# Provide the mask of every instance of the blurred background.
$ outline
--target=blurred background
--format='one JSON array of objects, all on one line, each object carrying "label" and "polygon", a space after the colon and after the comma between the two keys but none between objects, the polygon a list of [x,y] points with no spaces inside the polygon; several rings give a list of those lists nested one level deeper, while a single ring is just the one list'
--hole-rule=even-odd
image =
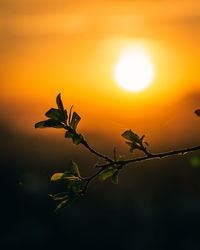
[{"label": "blurred background", "polygon": [[[75,146],[64,138],[64,131],[52,129],[36,130],[33,125],[44,118],[44,114],[49,108],[54,107],[57,94],[61,92],[63,101],[67,109],[73,104],[75,110],[82,118],[78,131],[83,134],[90,145],[100,152],[112,156],[113,146],[117,146],[117,152],[130,158],[139,154],[130,154],[121,135],[128,128],[141,135],[146,134],[150,152],[159,152],[199,145],[200,141],[199,129],[200,121],[194,113],[195,109],[200,108],[200,78],[199,74],[200,56],[200,4],[198,0],[166,0],[162,1],[148,0],[113,0],[109,1],[99,0],[28,0],[0,0],[0,19],[0,90],[1,190],[1,249],[53,249],[58,248],[71,249],[111,249],[111,248],[144,250],[149,249],[170,249],[193,250],[200,249],[199,229],[200,223],[200,152],[158,160],[154,160],[132,165],[122,171],[118,185],[114,185],[107,181],[103,183],[96,181],[90,186],[87,198],[76,202],[70,207],[54,214],[55,204],[47,195],[54,193],[60,188],[50,182],[50,178],[53,173],[67,170],[68,160],[73,159],[79,166],[83,176],[94,173],[93,165],[99,161],[81,146]],[[155,69],[155,77],[150,87],[139,93],[128,92],[120,88],[113,77],[113,70],[123,50],[133,45],[137,44],[148,52]]]}]

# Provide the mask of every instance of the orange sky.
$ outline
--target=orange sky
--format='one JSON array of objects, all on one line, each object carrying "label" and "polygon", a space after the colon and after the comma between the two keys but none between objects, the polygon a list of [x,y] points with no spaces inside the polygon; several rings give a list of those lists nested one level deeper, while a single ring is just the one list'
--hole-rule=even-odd
[{"label": "orange sky", "polygon": [[[146,0],[128,1],[124,0],[110,1],[81,0],[77,1],[33,0],[2,0],[0,10],[1,19],[0,23],[1,55],[1,89],[0,93],[1,113],[3,123],[14,124],[16,128],[32,133],[36,133],[33,127],[34,122],[43,119],[44,112],[55,104],[55,97],[60,91],[67,106],[74,104],[77,111],[84,118],[79,128],[83,131],[89,130],[98,133],[103,133],[115,136],[124,130],[130,128],[139,133],[145,133],[158,140],[170,137],[165,135],[171,133],[174,142],[179,141],[188,133],[193,135],[192,140],[196,138],[193,132],[198,129],[200,121],[193,114],[194,109],[200,107],[200,77],[199,73],[200,59],[200,2],[196,0],[184,1],[173,0],[166,1]],[[155,68],[155,78],[151,86],[141,93],[130,93],[120,88],[115,81],[113,75],[113,69],[122,51],[136,43],[147,51]]]}]

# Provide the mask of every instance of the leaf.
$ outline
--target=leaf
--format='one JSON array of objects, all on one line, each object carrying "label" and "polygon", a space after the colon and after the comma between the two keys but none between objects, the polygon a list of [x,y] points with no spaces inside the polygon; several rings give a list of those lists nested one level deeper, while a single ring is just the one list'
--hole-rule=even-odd
[{"label": "leaf", "polygon": [[67,199],[65,200],[60,203],[58,203],[60,204],[56,207],[55,212],[62,208],[66,207],[68,204],[67,204],[69,200],[70,199]]},{"label": "leaf", "polygon": [[56,101],[57,105],[60,110],[64,110],[63,104],[61,98],[61,94],[59,93],[56,99]]},{"label": "leaf", "polygon": [[72,138],[74,144],[76,145],[80,144],[83,140],[83,136],[80,134],[81,135],[75,134],[74,134]]},{"label": "leaf", "polygon": [[109,168],[105,170],[100,174],[99,175],[98,177],[100,181],[104,181],[109,177],[113,175],[113,174],[116,170],[112,168],[112,169]]},{"label": "leaf", "polygon": [[56,121],[53,119],[47,119],[49,120],[42,121],[35,124],[35,128],[46,128],[50,127],[59,128],[65,128],[65,126],[60,123],[61,122]]},{"label": "leaf", "polygon": [[62,208],[64,208],[70,205],[71,203],[72,205],[72,202],[78,197],[69,197],[69,198],[63,201],[56,207],[55,212],[56,212]]},{"label": "leaf", "polygon": [[69,169],[72,174],[74,174],[74,176],[80,177],[80,174],[78,166],[75,162],[71,160],[69,164]]},{"label": "leaf", "polygon": [[51,177],[51,181],[57,181],[62,179],[64,173],[56,173]]},{"label": "leaf", "polygon": [[130,147],[130,152],[133,152],[134,149],[141,149],[140,146],[141,145],[139,145],[135,142],[126,142],[128,141],[124,142]]},{"label": "leaf", "polygon": [[200,109],[197,109],[195,112],[196,115],[199,116],[200,116]]},{"label": "leaf", "polygon": [[69,173],[69,171],[64,172],[63,175],[62,179],[70,181],[74,181],[79,180],[79,177],[75,176],[74,173],[72,173],[71,169]]},{"label": "leaf", "polygon": [[139,136],[131,131],[131,128],[130,130],[126,130],[121,136],[128,140],[135,142],[140,142]]},{"label": "leaf", "polygon": [[65,176],[65,174],[64,174],[62,179],[65,180],[70,181],[70,182],[79,180],[79,177],[75,176]]},{"label": "leaf", "polygon": [[119,172],[118,171],[114,172],[114,174],[112,176],[112,181],[114,184],[118,184],[118,178]]},{"label": "leaf", "polygon": [[69,181],[73,181],[78,179],[78,177],[73,175],[73,173],[66,172],[64,173],[56,173],[51,177],[51,181],[63,181],[61,180]]},{"label": "leaf", "polygon": [[125,143],[130,146],[134,149],[138,148],[139,149],[140,148],[140,144],[139,144],[136,142],[128,142],[126,141]]},{"label": "leaf", "polygon": [[65,111],[58,109],[52,108],[48,111],[47,111],[45,115],[50,118],[54,119],[54,120],[62,122],[66,122],[66,112],[63,112]]},{"label": "leaf", "polygon": [[71,122],[71,114],[73,106],[73,104],[70,109],[69,116],[69,122],[68,120],[70,126]]},{"label": "leaf", "polygon": [[81,119],[81,117],[75,112],[73,112],[72,118],[70,124],[71,127],[75,130],[76,130],[76,128]]},{"label": "leaf", "polygon": [[50,194],[49,195],[52,199],[57,201],[58,200],[62,200],[67,198],[68,196],[67,192],[60,192],[62,193],[58,193],[54,195]]},{"label": "leaf", "polygon": [[69,131],[68,130],[65,134],[65,138],[72,138],[74,134],[75,133],[73,133]]},{"label": "leaf", "polygon": [[114,157],[114,161],[118,161],[117,160],[116,147],[114,147],[113,152]]}]

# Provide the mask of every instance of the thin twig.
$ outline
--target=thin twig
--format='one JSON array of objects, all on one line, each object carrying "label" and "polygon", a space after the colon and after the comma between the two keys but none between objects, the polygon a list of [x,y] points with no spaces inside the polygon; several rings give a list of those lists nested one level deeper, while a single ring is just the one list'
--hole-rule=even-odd
[{"label": "thin twig", "polygon": [[101,168],[101,169],[91,176],[87,178],[88,183],[89,182],[101,173],[104,169],[105,168]]},{"label": "thin twig", "polygon": [[195,146],[197,147],[188,148],[180,150],[176,150],[163,153],[155,154],[150,154],[144,157],[143,157],[127,160],[115,162],[114,161],[110,163],[102,165],[97,165],[96,167],[100,168],[104,168],[104,169],[115,164],[118,164],[125,165],[130,163],[142,161],[151,159],[160,158],[168,157],[169,156],[182,154],[182,155],[186,153],[195,151],[200,150],[200,146]]},{"label": "thin twig", "polygon": [[104,169],[105,168],[101,168],[101,169],[96,172],[96,173],[91,176],[87,178],[85,178],[82,180],[86,182],[85,186],[82,191],[83,194],[85,194],[88,188],[90,182],[101,173]]},{"label": "thin twig", "polygon": [[87,142],[84,140],[81,142],[82,144],[83,145],[92,153],[96,155],[97,155],[97,156],[102,158],[108,162],[113,163],[114,161],[109,158],[108,157],[101,154],[97,152],[89,146]]},{"label": "thin twig", "polygon": [[[109,163],[113,162],[113,160],[106,156],[104,156],[104,155],[97,152],[92,148],[90,147],[88,143],[84,140],[83,141],[82,139],[81,144],[86,147],[89,151],[97,156],[102,158],[108,162],[111,162]],[[63,124],[65,125],[65,129],[73,134],[74,134],[78,135],[75,130],[74,130],[69,126],[67,124]]]},{"label": "thin twig", "polygon": [[107,164],[101,165],[97,165],[96,167],[100,168],[97,172],[90,177],[84,179],[85,182],[86,180],[86,184],[84,188],[83,193],[86,193],[87,190],[90,182],[94,179],[102,172],[108,167],[115,165],[118,165],[118,170],[122,169],[124,166],[130,163],[136,162],[143,161],[151,159],[168,157],[169,156],[182,154],[182,155],[186,153],[195,151],[200,150],[200,146],[198,146],[194,147],[180,150],[176,150],[158,154],[152,154],[148,153],[147,156],[133,159],[121,161],[113,161]]}]

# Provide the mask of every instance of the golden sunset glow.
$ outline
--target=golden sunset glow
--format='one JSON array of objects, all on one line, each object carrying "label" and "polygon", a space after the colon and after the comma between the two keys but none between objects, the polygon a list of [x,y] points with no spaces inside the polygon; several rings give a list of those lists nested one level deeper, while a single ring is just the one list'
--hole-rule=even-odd
[{"label": "golden sunset glow", "polygon": [[0,209],[2,234],[1,249],[10,250],[46,249],[103,250],[121,249],[146,250],[200,250],[199,220],[200,216],[200,0],[0,0],[0,114],[1,204]]},{"label": "golden sunset glow", "polygon": [[[15,124],[15,128],[35,133],[33,126],[34,121],[41,119],[42,110],[46,111],[51,103],[52,107],[56,96],[60,92],[67,108],[73,105],[75,109],[82,117],[80,129],[97,133],[108,134],[117,139],[122,129],[135,127],[136,132],[142,130],[148,134],[162,138],[162,129],[169,130],[174,135],[176,130],[177,134],[173,138],[182,133],[187,124],[176,127],[175,119],[179,125],[181,118],[189,114],[181,114],[197,106],[198,98],[190,100],[192,95],[197,96],[200,90],[199,60],[200,56],[199,41],[199,3],[195,0],[155,1],[151,0],[147,1],[102,1],[98,0],[92,1],[82,0],[58,3],[53,0],[49,2],[30,0],[28,2],[20,0],[4,1],[2,22],[0,26],[1,44],[1,59],[2,64],[0,100],[1,108],[1,116],[6,124]],[[176,115],[174,114],[180,108],[181,112]]]},{"label": "golden sunset glow", "polygon": [[153,66],[145,51],[136,49],[138,50],[128,52],[120,59],[115,68],[114,72],[116,81],[118,82],[120,86],[126,90],[136,92],[140,91],[148,87],[151,83],[154,75],[154,71]]}]

